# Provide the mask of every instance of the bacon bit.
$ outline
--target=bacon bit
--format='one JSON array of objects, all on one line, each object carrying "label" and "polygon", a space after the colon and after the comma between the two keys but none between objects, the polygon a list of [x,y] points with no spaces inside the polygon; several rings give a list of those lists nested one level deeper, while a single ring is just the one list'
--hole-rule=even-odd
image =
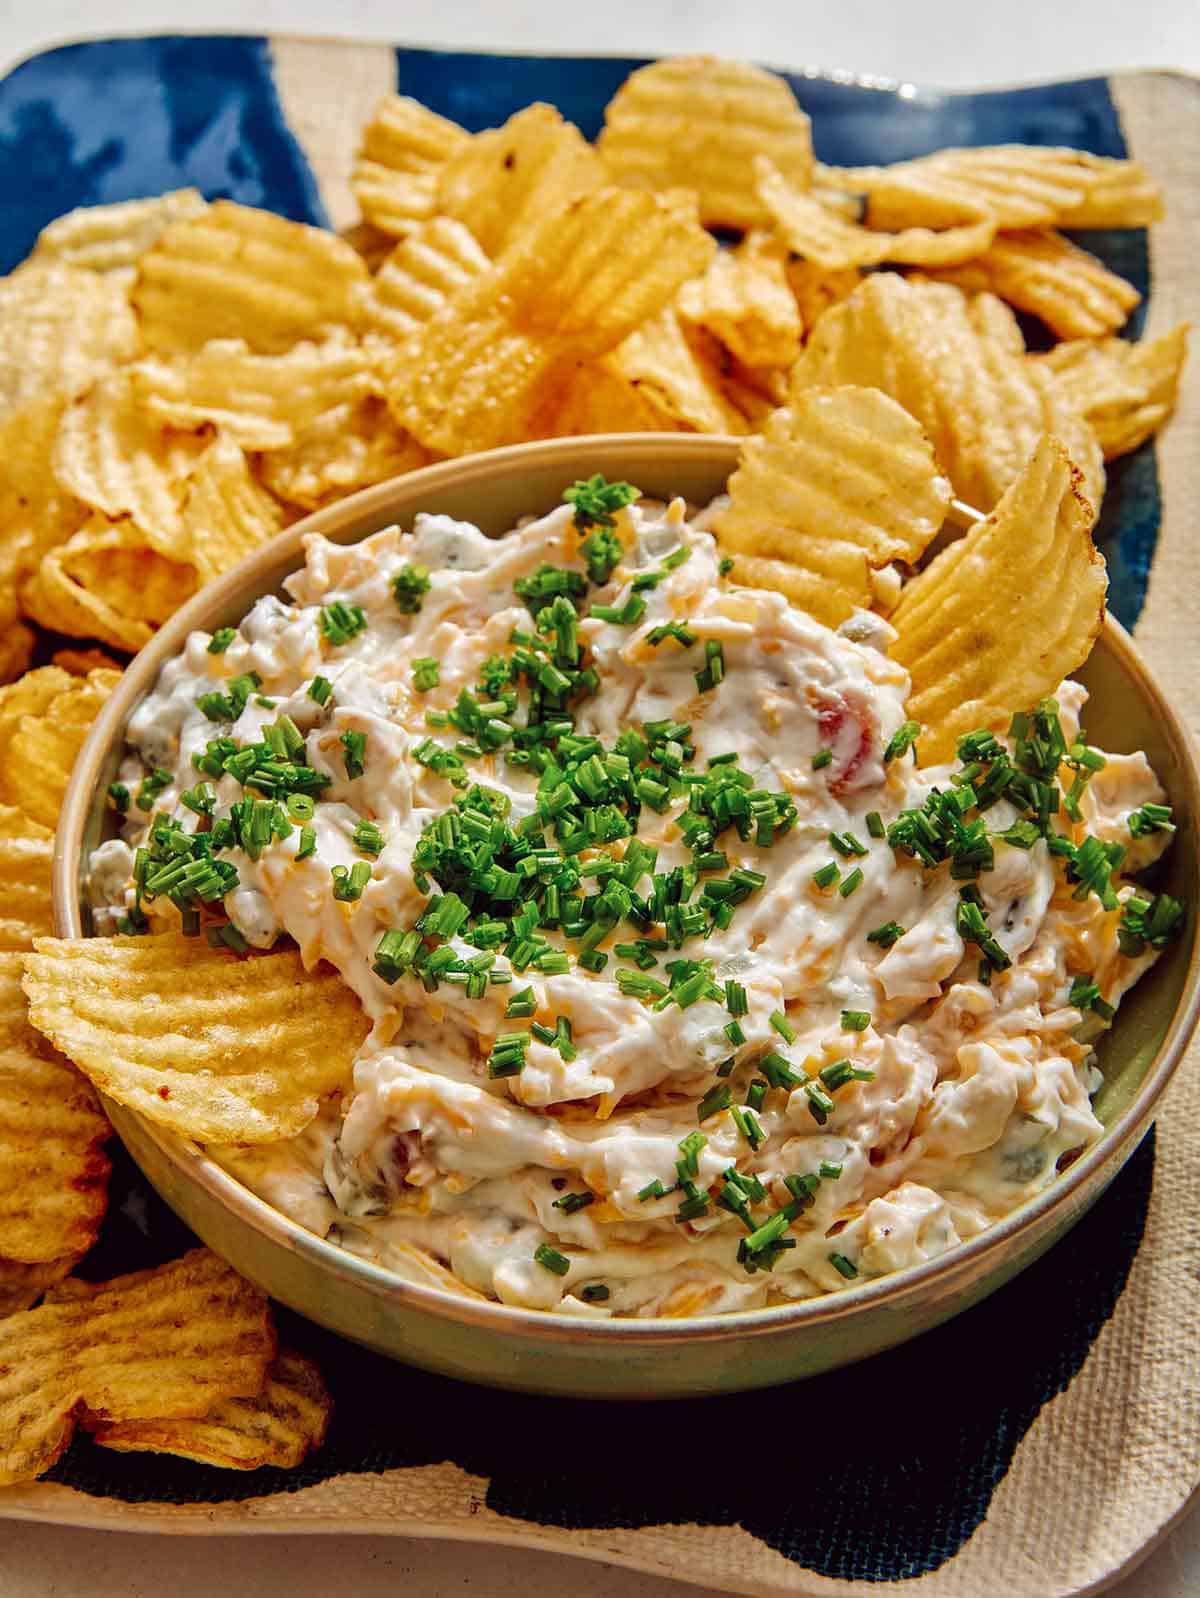
[{"label": "bacon bit", "polygon": [[872,754],[875,741],[874,730],[866,706],[857,695],[849,696],[840,693],[831,697],[824,695],[811,696],[817,716],[820,747],[831,749],[834,761],[827,769],[830,792],[839,795],[851,789],[861,769]]}]

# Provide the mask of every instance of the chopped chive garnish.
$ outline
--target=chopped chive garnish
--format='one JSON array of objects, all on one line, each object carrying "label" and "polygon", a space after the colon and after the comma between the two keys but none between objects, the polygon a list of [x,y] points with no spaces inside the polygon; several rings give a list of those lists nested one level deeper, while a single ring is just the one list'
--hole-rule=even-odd
[{"label": "chopped chive garnish", "polygon": [[789,1044],[794,1042],[797,1034],[785,1015],[781,1010],[772,1011],[769,1017],[769,1022],[773,1029]]},{"label": "chopped chive garnish", "polygon": [[860,1032],[866,1030],[870,1025],[872,1019],[868,1012],[849,1010],[843,1010],[840,1017],[842,1030]]},{"label": "chopped chive garnish", "polygon": [[128,812],[131,801],[130,791],[127,785],[120,782],[113,782],[107,790],[107,794],[114,810],[118,813],[123,815]]},{"label": "chopped chive garnish", "polygon": [[299,844],[294,858],[298,861],[315,855],[317,843],[316,829],[309,825],[301,826]]},{"label": "chopped chive garnish", "polygon": [[731,979],[726,981],[724,990],[725,1004],[728,1013],[736,1019],[747,1015],[749,1006],[747,993],[745,987],[737,981]]},{"label": "chopped chive garnish", "polygon": [[829,1262],[845,1280],[854,1280],[859,1274],[856,1266],[844,1254],[833,1252],[828,1255]]},{"label": "chopped chive garnish", "polygon": [[498,1034],[493,1044],[488,1059],[488,1076],[494,1078],[506,1077],[519,1074],[524,1067],[526,1053],[530,1040],[530,1034],[523,1032]]},{"label": "chopped chive garnish", "polygon": [[652,1199],[664,1197],[667,1191],[660,1179],[655,1178],[638,1191],[637,1198],[644,1203]]},{"label": "chopped chive garnish", "polygon": [[382,833],[374,822],[360,818],[355,827],[352,840],[355,848],[365,854],[377,856],[381,853],[385,843]]},{"label": "chopped chive garnish", "polygon": [[697,636],[682,622],[675,620],[655,626],[646,636],[649,644],[657,646],[669,639],[673,640],[685,649],[697,642]]},{"label": "chopped chive garnish", "polygon": [[727,576],[733,570],[734,564],[733,557],[725,556],[719,560],[718,567],[718,574],[721,578]]},{"label": "chopped chive garnish", "polygon": [[[824,890],[836,884],[840,876],[840,868],[836,862],[832,861],[812,874],[812,882],[819,889]],[[861,872],[857,874],[861,877]]]},{"label": "chopped chive garnish", "polygon": [[439,663],[434,657],[418,657],[413,660],[412,665],[414,689],[418,692],[425,693],[438,686],[440,681],[440,670]]},{"label": "chopped chive garnish", "polygon": [[542,1242],[534,1252],[533,1259],[540,1265],[547,1270],[558,1276],[564,1276],[570,1271],[570,1259],[548,1244]]},{"label": "chopped chive garnish", "polygon": [[308,687],[307,696],[321,706],[327,705],[332,694],[332,684],[322,676],[316,675]]},{"label": "chopped chive garnish", "polygon": [[359,900],[371,877],[371,867],[364,861],[358,861],[348,868],[343,865],[336,865],[331,868],[333,883],[333,898],[343,902],[353,902]]},{"label": "chopped chive garnish", "polygon": [[145,777],[139,786],[135,799],[136,808],[148,813],[152,808],[155,800],[173,781],[172,773],[164,769],[156,767]]},{"label": "chopped chive garnish", "polygon": [[841,1177],[844,1168],[841,1164],[825,1160],[820,1163],[818,1173],[821,1178],[827,1180],[835,1180]]},{"label": "chopped chive garnish", "polygon": [[289,818],[297,822],[306,822],[311,820],[315,812],[315,801],[311,795],[300,792],[294,792],[287,795],[285,805]]},{"label": "chopped chive garnish", "polygon": [[862,869],[857,867],[838,884],[838,893],[844,898],[848,897],[860,886],[864,879]]},{"label": "chopped chive garnish", "polygon": [[[575,527],[582,532],[594,527],[610,528],[615,526],[615,513],[638,499],[641,491],[628,482],[609,482],[598,472],[588,479],[577,481],[563,492],[563,501],[573,506]],[[592,580],[598,584],[605,582],[612,569],[610,565],[602,576],[593,576]]]},{"label": "chopped chive garnish", "polygon": [[876,944],[885,949],[891,948],[905,933],[905,928],[895,921],[889,921],[874,929],[867,934],[867,941]]},{"label": "chopped chive garnish", "polygon": [[828,748],[823,748],[814,753],[811,759],[811,766],[813,770],[819,770],[829,766],[833,760],[833,751]]},{"label": "chopped chive garnish", "polygon": [[722,1029],[729,1042],[738,1047],[746,1042],[746,1035],[738,1020],[732,1020]]},{"label": "chopped chive garnish", "polygon": [[351,640],[367,627],[366,614],[362,607],[349,605],[341,601],[336,601],[330,605],[322,608],[319,615],[319,627],[323,638],[335,647],[343,645]]},{"label": "chopped chive garnish", "polygon": [[720,640],[709,640],[705,641],[705,666],[694,674],[698,691],[703,692],[713,689],[724,679],[726,669],[723,648]]},{"label": "chopped chive garnish", "polygon": [[1176,829],[1172,819],[1172,810],[1169,805],[1146,803],[1140,808],[1129,813],[1127,820],[1128,828],[1131,836],[1136,839],[1160,831],[1173,833]]},{"label": "chopped chive garnish", "polygon": [[506,1018],[527,1018],[532,1016],[536,1013],[537,1003],[532,987],[526,987],[510,997],[506,1005],[505,1014]]},{"label": "chopped chive garnish", "polygon": [[869,835],[876,839],[883,839],[887,833],[879,812],[873,811],[866,815],[865,822]]},{"label": "chopped chive garnish", "polygon": [[583,1286],[579,1292],[579,1297],[585,1302],[591,1303],[596,1302],[606,1302],[610,1297],[610,1288],[604,1283],[591,1283]]},{"label": "chopped chive garnish", "polygon": [[344,754],[344,764],[347,777],[352,780],[362,776],[365,768],[365,753],[367,740],[366,733],[350,730],[341,735],[340,741]]},{"label": "chopped chive garnish", "polygon": [[568,1193],[553,1201],[553,1207],[567,1214],[575,1213],[595,1202],[596,1195],[592,1191]]},{"label": "chopped chive garnish", "polygon": [[884,750],[883,759],[885,765],[902,756],[913,748],[921,731],[921,724],[907,719],[893,736]]},{"label": "chopped chive garnish", "polygon": [[398,609],[404,614],[415,614],[421,609],[423,598],[430,588],[430,576],[426,567],[410,562],[399,569],[392,581],[392,594]]},{"label": "chopped chive garnish", "polygon": [[713,1085],[704,1095],[697,1108],[697,1118],[700,1123],[729,1108],[732,1103],[732,1091],[727,1082],[720,1082]]},{"label": "chopped chive garnish", "polygon": [[215,630],[207,647],[207,653],[214,655],[224,654],[237,636],[236,628],[230,627],[222,627]]}]

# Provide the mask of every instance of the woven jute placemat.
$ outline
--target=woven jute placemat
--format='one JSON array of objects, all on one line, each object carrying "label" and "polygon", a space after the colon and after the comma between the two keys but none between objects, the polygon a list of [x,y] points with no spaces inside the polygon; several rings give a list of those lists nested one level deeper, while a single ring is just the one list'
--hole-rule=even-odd
[{"label": "woven jute placemat", "polygon": [[[384,1532],[523,1544],[624,1564],[733,1593],[859,1598],[889,1582],[939,1598],[1071,1598],[1100,1591],[1145,1553],[1184,1510],[1200,1482],[1200,1051],[1193,1048],[1167,1097],[1156,1131],[1069,1240],[991,1300],[921,1340],[855,1369],[769,1394],[672,1406],[592,1406],[485,1393],[406,1370],[298,1325],[290,1332],[322,1355],[340,1408],[327,1447],[306,1472],[232,1477],[178,1462],[105,1455],[80,1444],[46,1482],[0,1492],[0,1516],[159,1532]],[[1170,217],[1152,236],[1151,333],[1195,311],[1200,224],[1200,83],[1172,74],[1137,74],[1080,89],[1079,104],[1089,116],[1094,103],[1166,187]],[[1173,700],[1200,729],[1200,519],[1200,362],[1192,362],[1177,416],[1157,448],[1165,510],[1136,637]],[[389,48],[281,40],[262,46],[282,122],[306,159],[328,217],[343,221],[349,201],[344,177],[364,110],[396,84],[397,58]],[[121,1173],[104,1268],[123,1260],[124,1233],[169,1254],[182,1242],[130,1171]],[[507,64],[478,57],[476,90]],[[554,100],[553,73],[536,92]]]}]

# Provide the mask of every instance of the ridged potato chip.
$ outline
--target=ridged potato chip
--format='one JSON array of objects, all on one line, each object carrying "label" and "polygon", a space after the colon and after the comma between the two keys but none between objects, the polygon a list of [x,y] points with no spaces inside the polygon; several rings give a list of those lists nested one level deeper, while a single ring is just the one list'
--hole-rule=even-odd
[{"label": "ridged potato chip", "polygon": [[813,328],[826,310],[850,296],[862,280],[862,273],[857,267],[831,271],[789,252],[786,268],[787,279],[797,305],[803,328],[806,334]]},{"label": "ridged potato chip", "polygon": [[315,1118],[320,1097],[347,1085],[352,1061],[369,1029],[356,998],[332,969],[306,974],[298,953],[284,952],[239,959],[196,940],[169,933],[136,938],[40,939],[25,968],[31,1021],[103,1092],[159,1124],[203,1141],[257,1143],[293,1136]]},{"label": "ridged potato chip", "polygon": [[0,800],[22,809],[32,820],[52,830],[57,824],[65,791],[74,762],[94,719],[120,679],[120,671],[100,669],[82,678],[68,676],[39,711],[23,713],[4,729],[2,746],[4,758],[0,773]]},{"label": "ridged potato chip", "polygon": [[431,455],[398,427],[384,402],[370,398],[324,411],[299,432],[293,447],[262,454],[259,469],[263,481],[273,494],[292,505],[312,510],[356,490],[418,468],[428,463]]},{"label": "ridged potato chip", "polygon": [[103,669],[118,671],[122,669],[120,662],[99,648],[67,648],[54,651],[51,660],[51,664],[76,677],[85,677],[94,670]]},{"label": "ridged potato chip", "polygon": [[669,302],[685,280],[706,266],[715,247],[710,237],[680,214],[676,206],[643,194],[609,188],[588,194],[529,230],[500,263],[455,295],[402,349],[390,373],[389,404],[400,425],[426,449],[450,456],[538,435],[544,416],[552,415],[579,360],[605,353]]},{"label": "ridged potato chip", "polygon": [[51,893],[51,873],[53,853],[53,835],[47,832],[44,837],[12,836],[0,835],[0,951],[31,949],[36,937],[53,931],[53,913]]},{"label": "ridged potato chip", "polygon": [[366,220],[389,235],[403,237],[434,214],[439,171],[448,160],[470,142],[470,136],[459,125],[439,116],[411,98],[392,95],[381,101],[363,132],[362,143],[350,183]]},{"label": "ridged potato chip", "polygon": [[73,1255],[60,1260],[34,1264],[8,1260],[0,1256],[0,1320],[29,1308],[41,1298],[48,1288],[56,1285],[69,1275],[79,1261],[79,1256]]},{"label": "ridged potato chip", "polygon": [[247,557],[281,530],[283,523],[281,508],[254,478],[242,449],[230,439],[219,435],[208,446],[192,474],[182,519],[184,536],[181,545],[197,575],[198,582],[203,585]]},{"label": "ridged potato chip", "polygon": [[30,262],[0,280],[0,416],[54,393],[66,401],[82,392],[114,363],[131,359],[139,352],[138,326],[122,283],[60,262]]},{"label": "ridged potato chip", "polygon": [[277,1345],[267,1298],[207,1250],[198,1249],[169,1264],[94,1285],[73,1279],[48,1292],[42,1306],[0,1321],[0,1485],[31,1480],[44,1473],[67,1448],[78,1422],[103,1423],[203,1415],[219,1402],[260,1392]]},{"label": "ridged potato chip", "polygon": [[918,746],[922,763],[931,764],[952,758],[958,737],[978,727],[1004,730],[1012,713],[1037,704],[1086,659],[1103,623],[1107,582],[1105,564],[1090,536],[1096,514],[1081,491],[1080,477],[1059,441],[1047,435],[989,517],[939,554],[905,586],[890,619],[898,635],[889,652],[911,675],[908,714],[923,727]]},{"label": "ridged potato chip", "polygon": [[664,421],[661,409],[656,406],[616,368],[610,355],[597,360],[579,362],[571,369],[547,410],[536,419],[536,429],[542,436],[577,436],[611,432],[672,431],[674,427]]},{"label": "ridged potato chip", "polygon": [[676,186],[697,191],[703,223],[753,228],[770,220],[753,183],[753,158],[764,155],[792,186],[803,191],[811,186],[813,164],[810,123],[786,82],[775,74],[747,64],[697,56],[660,61],[631,73],[607,107],[597,150],[611,176],[625,186],[659,192]]},{"label": "ridged potato chip", "polygon": [[789,249],[830,272],[891,262],[924,266],[947,265],[972,259],[988,248],[995,234],[995,221],[984,205],[964,201],[953,220],[948,220],[943,231],[918,226],[897,232],[877,231],[848,220],[790,182],[767,160],[759,156],[754,165],[757,195]]},{"label": "ridged potato chip", "polygon": [[420,329],[449,299],[490,268],[491,262],[465,224],[448,217],[436,217],[413,232],[392,251],[374,276],[363,302],[369,327],[400,341]]},{"label": "ridged potato chip", "polygon": [[322,1443],[332,1414],[332,1403],[316,1363],[297,1353],[282,1349],[268,1372],[264,1387],[258,1395],[221,1400],[204,1416],[196,1418],[137,1420],[101,1424],[91,1432],[94,1442],[116,1451],[165,1453],[223,1469],[249,1470],[264,1467],[293,1468]]},{"label": "ridged potato chip", "polygon": [[148,547],[144,533],[128,519],[113,523],[96,516],[68,541],[43,557],[36,572],[20,591],[24,610],[36,621],[49,629],[79,637],[94,638],[131,654],[146,645],[156,629],[198,589],[198,575],[192,564],[171,560]]},{"label": "ridged potato chip", "polygon": [[282,353],[303,339],[316,339],[337,328],[354,328],[359,320],[358,292],[368,275],[365,265],[352,248],[334,234],[222,199],[212,204],[203,215],[171,224],[140,260],[132,295],[146,345],[157,352],[184,353],[197,350],[212,339],[241,338],[258,353]]},{"label": "ridged potato chip", "polygon": [[537,102],[516,113],[503,127],[478,134],[458,150],[443,168],[438,179],[436,210],[466,225],[489,258],[496,258],[529,227],[608,181],[596,153],[573,125],[565,121],[554,107]]},{"label": "ridged potato chip", "polygon": [[181,508],[188,478],[205,446],[190,432],[168,432],[141,407],[130,373],[123,370],[98,382],[64,411],[53,453],[54,472],[62,486],[91,509],[112,520],[128,517],[153,549],[170,558],[183,558]]},{"label": "ridged potato chip", "polygon": [[807,390],[797,395],[792,407],[774,412],[762,433],[743,444],[739,465],[729,482],[730,504],[712,518],[720,546],[735,557],[733,579],[760,586],[764,578],[785,579],[790,600],[834,628],[872,600],[871,572],[897,560],[914,563],[941,529],[951,496],[949,483],[940,473],[927,437],[909,414],[879,390],[845,387]]},{"label": "ridged potato chip", "polygon": [[86,507],[59,483],[52,468],[53,452],[66,402],[59,394],[50,391],[38,399],[0,416],[0,456],[5,468],[0,473],[0,583],[11,592],[35,568],[45,552],[68,539],[86,519]]},{"label": "ridged potato chip", "polygon": [[728,398],[723,381],[723,353],[715,339],[700,328],[685,329],[675,308],[669,307],[637,328],[602,363],[613,373],[619,375],[656,418],[655,429],[739,434],[750,431],[747,416]]},{"label": "ridged potato chip", "polygon": [[169,359],[147,359],[130,368],[130,378],[138,406],[160,427],[195,430],[211,424],[246,450],[284,449],[295,443],[297,433],[323,413],[381,391],[378,357],[358,343],[338,336],[320,343],[300,342],[283,355],[259,355],[242,340],[213,340],[191,356]]},{"label": "ridged potato chip", "polygon": [[102,1146],[112,1132],[90,1084],[28,1025],[26,1000],[20,986],[22,955],[0,953],[0,1257],[25,1263],[44,1263],[83,1253],[93,1243],[106,1207],[109,1163]]},{"label": "ridged potato chip", "polygon": [[1182,371],[1187,355],[1188,324],[1182,324],[1159,338],[1133,343],[1120,338],[1062,343],[1044,355],[1029,358],[1032,363],[1050,373],[1059,394],[1082,415],[1095,434],[1107,460],[1132,452],[1159,430],[1174,410]]},{"label": "ridged potato chip", "polygon": [[31,629],[18,620],[14,586],[6,591],[0,588],[0,684],[11,682],[27,670],[32,659],[34,644],[34,635]]},{"label": "ridged potato chip", "polygon": [[988,249],[969,263],[929,273],[936,280],[953,283],[969,292],[991,291],[1017,309],[1037,315],[1059,338],[1077,339],[1098,338],[1121,329],[1141,297],[1133,285],[1107,269],[1098,260],[1051,229],[999,233]]},{"label": "ridged potato chip", "polygon": [[679,294],[678,309],[683,319],[707,329],[740,361],[751,367],[790,367],[799,354],[802,325],[797,302],[787,280],[787,252],[768,234],[755,230],[734,249],[719,251],[705,275],[685,284]]},{"label": "ridged potato chip", "polygon": [[50,222],[37,237],[33,260],[55,259],[72,266],[101,273],[130,268],[172,222],[202,214],[208,207],[197,189],[185,188],[149,198],[129,200],[110,204],[76,208]]},{"label": "ridged potato chip", "polygon": [[1021,229],[1056,224],[1079,226],[1101,195],[1122,196],[1123,212],[1109,199],[1109,219],[1090,224],[1097,226],[1143,226],[1162,217],[1161,194],[1137,162],[1103,158],[1072,149],[1023,145],[1005,145],[941,150],[923,158],[883,166],[848,169],[818,168],[818,180],[841,190],[867,197],[866,221],[872,226],[890,230],[918,226],[943,227],[953,219],[963,204],[985,204],[1000,229]]},{"label": "ridged potato chip", "polygon": [[1006,307],[984,295],[972,299],[951,285],[907,280],[893,272],[871,273],[848,299],[824,313],[791,374],[793,398],[806,387],[851,384],[882,389],[920,422],[959,498],[987,512],[1021,471],[1044,431],[1060,437],[1083,474],[1088,497],[1098,505],[1104,479],[1099,447],[1082,417],[1056,393],[1049,374],[1033,367],[1017,350],[1015,321]]}]

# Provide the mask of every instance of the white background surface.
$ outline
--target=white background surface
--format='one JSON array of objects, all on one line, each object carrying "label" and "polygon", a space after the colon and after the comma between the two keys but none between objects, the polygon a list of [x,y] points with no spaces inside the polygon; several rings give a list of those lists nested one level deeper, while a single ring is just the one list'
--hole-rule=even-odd
[{"label": "white background surface", "polygon": [[[342,35],[400,43],[631,54],[708,50],[795,67],[815,66],[951,88],[1005,84],[1139,67],[1165,67],[1200,72],[1200,9],[1194,0],[1008,0],[983,6],[945,0],[658,0],[439,0],[435,7],[404,0],[244,0],[206,0],[202,7],[176,0],[97,0],[85,10],[77,0],[0,0],[0,73],[40,47],[83,36],[191,29]],[[0,1598],[244,1598],[381,1598],[403,1592],[411,1598],[560,1598],[682,1598],[698,1589],[555,1556],[400,1538],[168,1538],[81,1532],[0,1521]],[[1200,1514],[1195,1513],[1119,1590],[1119,1598],[1193,1598],[1200,1593]]]}]

